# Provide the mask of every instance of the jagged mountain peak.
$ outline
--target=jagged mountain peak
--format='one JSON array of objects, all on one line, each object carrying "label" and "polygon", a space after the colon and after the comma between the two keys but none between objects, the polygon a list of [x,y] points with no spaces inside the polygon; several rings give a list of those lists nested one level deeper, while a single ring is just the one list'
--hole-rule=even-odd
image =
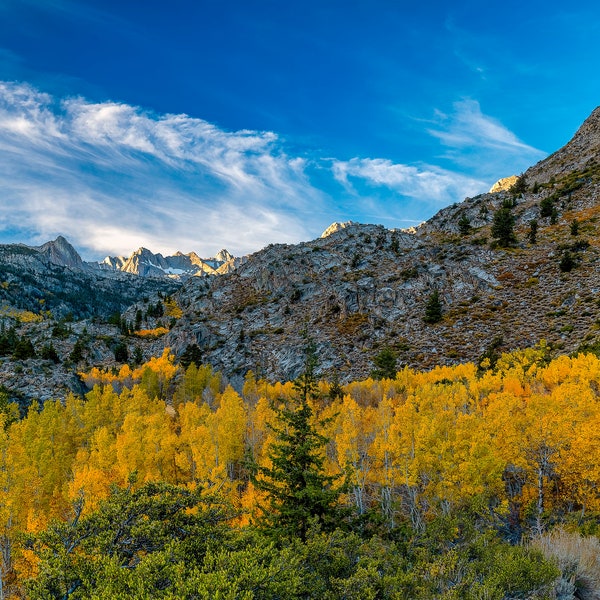
[{"label": "jagged mountain peak", "polygon": [[220,268],[232,262],[235,258],[226,250],[221,250],[215,257],[204,259],[199,257],[195,252],[183,253],[179,251],[170,256],[164,256],[160,253],[155,253],[144,247],[140,247],[128,257],[106,257],[103,262],[98,264],[99,268],[117,271],[123,271],[145,277],[167,277],[171,279],[182,280],[192,277],[211,275],[221,273]]},{"label": "jagged mountain peak", "polygon": [[224,263],[229,261],[233,259],[234,257],[233,255],[229,253],[229,251],[225,249],[222,249],[215,255],[214,260],[219,261]]},{"label": "jagged mountain peak", "polygon": [[48,242],[37,248],[41,254],[45,255],[48,260],[52,263],[73,268],[85,269],[85,265],[82,260],[79,254],[66,238],[60,235],[54,240]]}]

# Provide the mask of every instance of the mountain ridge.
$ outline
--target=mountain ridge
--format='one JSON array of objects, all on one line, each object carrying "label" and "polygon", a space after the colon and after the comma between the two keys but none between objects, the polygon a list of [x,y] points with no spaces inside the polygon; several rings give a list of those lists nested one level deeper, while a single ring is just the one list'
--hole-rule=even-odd
[{"label": "mountain ridge", "polygon": [[[317,344],[321,376],[348,381],[368,377],[377,354],[387,348],[398,358],[398,367],[428,368],[468,361],[492,361],[499,352],[532,346],[545,340],[550,353],[571,353],[583,348],[600,348],[600,146],[600,109],[596,109],[564,147],[524,172],[510,188],[469,198],[443,209],[422,225],[411,230],[387,229],[379,225],[335,223],[318,239],[297,244],[272,244],[244,258],[221,263],[219,277],[145,278],[124,271],[110,274],[140,286],[127,307],[121,302],[118,324],[103,323],[89,342],[88,363],[119,367],[111,352],[120,343],[127,347],[130,357],[138,347],[144,357],[160,355],[167,346],[179,357],[192,347],[203,361],[222,371],[234,385],[240,386],[248,369],[271,380],[291,380],[300,372],[305,330]],[[21,248],[3,252],[21,254],[15,262],[40,261],[66,276],[79,270],[53,264],[58,252]],[[503,247],[493,233],[498,214],[509,214],[514,237]],[[443,312],[440,322],[426,323],[424,317],[428,300],[436,292]],[[34,323],[29,330],[38,345],[47,339],[47,327]],[[109,287],[111,279],[98,270],[84,276],[93,281]],[[140,336],[130,329],[137,322],[152,335]],[[148,287],[152,281],[168,283],[172,288]],[[196,256],[177,254],[178,260],[195,261]],[[61,241],[66,260],[76,260]],[[148,251],[147,259],[158,265],[159,258]],[[30,307],[43,298],[32,293]],[[8,293],[0,286],[0,305]],[[7,289],[19,289],[16,278]],[[164,317],[155,307],[164,304]],[[92,331],[92,323],[78,329]],[[21,301],[16,291],[9,299]],[[69,354],[67,344],[60,357]]]}]

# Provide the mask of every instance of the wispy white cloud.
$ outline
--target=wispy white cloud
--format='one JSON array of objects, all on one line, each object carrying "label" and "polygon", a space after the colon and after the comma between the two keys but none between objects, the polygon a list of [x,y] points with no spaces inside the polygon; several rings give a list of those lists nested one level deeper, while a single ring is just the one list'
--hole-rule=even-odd
[{"label": "wispy white cloud", "polygon": [[356,178],[362,179],[371,185],[384,186],[403,196],[432,204],[447,204],[463,199],[469,195],[480,193],[485,186],[485,182],[468,177],[464,175],[428,165],[420,167],[394,163],[387,159],[366,159],[354,158],[349,161],[336,161],[333,165],[333,171],[337,180],[345,186],[352,186],[351,179]]},{"label": "wispy white cloud", "polygon": [[437,111],[438,128],[429,129],[430,134],[440,139],[444,145],[455,148],[475,147],[480,148],[489,148],[508,151],[513,150],[535,154],[542,156],[544,152],[522,142],[516,135],[495,119],[482,113],[479,103],[475,100],[465,99],[454,104],[454,111],[450,116]]},{"label": "wispy white cloud", "polygon": [[334,160],[332,168],[335,179],[356,196],[364,195],[377,188],[384,188],[396,196],[410,199],[404,205],[395,207],[397,212],[405,212],[416,204],[429,208],[429,212],[441,207],[488,190],[493,182],[504,176],[519,172],[545,156],[545,153],[525,143],[499,121],[483,113],[478,102],[473,100],[463,100],[455,103],[451,115],[435,110],[435,117],[426,128],[427,133],[439,140],[445,150],[439,161],[450,165],[450,168],[443,168],[438,165],[424,164],[399,164],[383,158],[364,158],[356,157],[346,161]]},{"label": "wispy white cloud", "polygon": [[[526,144],[498,120],[483,113],[478,101],[470,99],[464,99],[454,104],[452,113],[448,114],[436,110],[433,126],[428,129],[429,133],[440,141],[445,148],[444,157],[451,160],[456,164],[471,169],[476,176],[495,179],[519,172],[546,156],[546,152]],[[512,172],[506,172],[507,168]]]},{"label": "wispy white cloud", "polygon": [[297,156],[273,131],[226,131],[206,121],[185,115],[160,115],[118,102],[92,103],[81,97],[57,98],[26,84],[0,82],[0,241],[14,240],[39,244],[59,234],[65,235],[90,258],[109,253],[127,254],[143,244],[158,252],[195,251],[206,255],[226,246],[234,255],[254,251],[271,242],[295,242],[316,237],[333,220],[379,221],[393,227],[423,220],[443,206],[487,190],[496,178],[513,173],[515,163],[541,157],[542,153],[524,143],[499,122],[483,114],[475,101],[461,101],[450,116],[438,113],[429,133],[441,141],[456,169],[427,164],[399,164],[385,158],[324,159],[318,156]]},{"label": "wispy white cloud", "polygon": [[35,231],[39,242],[61,232],[90,253],[118,252],[125,253],[142,244],[163,251],[186,250],[211,251],[227,245],[236,254],[256,250],[271,241],[292,242],[309,237],[315,227],[313,215],[324,203],[325,194],[314,188],[305,174],[303,159],[287,156],[279,138],[271,132],[243,131],[227,132],[207,122],[184,115],[154,115],[139,108],[113,102],[91,103],[82,98],[56,99],[25,84],[0,83],[0,186],[3,190],[0,205],[0,231]]}]

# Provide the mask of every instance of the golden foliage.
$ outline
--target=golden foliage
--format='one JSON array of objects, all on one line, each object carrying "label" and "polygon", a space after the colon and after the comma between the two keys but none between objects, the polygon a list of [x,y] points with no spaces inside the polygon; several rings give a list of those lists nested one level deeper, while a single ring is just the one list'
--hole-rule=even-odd
[{"label": "golden foliage", "polygon": [[143,329],[135,331],[134,334],[139,337],[151,339],[156,339],[168,333],[168,329],[162,326],[151,329]]},{"label": "golden foliage", "polygon": [[173,298],[169,297],[164,302],[166,316],[171,317],[177,319],[181,318],[183,316],[183,312],[177,303]]},{"label": "golden foliage", "polygon": [[[473,363],[418,372],[405,368],[391,381],[366,380],[345,385],[343,398],[315,403],[315,423],[321,422],[330,441],[326,449],[325,466],[329,473],[347,472],[349,483],[347,499],[360,513],[379,505],[388,524],[406,517],[417,527],[433,516],[481,498],[501,516],[510,513],[521,519],[528,514],[540,519],[545,511],[600,510],[600,462],[597,457],[600,440],[600,360],[593,354],[547,360],[547,350],[543,344],[536,348],[503,355],[494,369],[481,373]],[[271,402],[294,397],[292,383],[270,384],[248,373],[241,394],[223,385],[221,377],[208,366],[180,368],[169,350],[132,371],[127,365],[116,373],[95,368],[82,377],[91,390],[84,399],[69,397],[65,403],[48,401],[41,408],[33,404],[26,417],[0,430],[0,485],[5,492],[0,500],[0,525],[15,532],[37,531],[65,513],[71,501],[83,492],[87,510],[92,510],[113,484],[126,485],[131,472],[137,472],[139,483],[158,480],[193,486],[203,482],[218,482],[234,505],[252,511],[259,500],[246,472],[244,457],[249,454],[259,464],[265,464],[274,435],[270,427],[275,417]]]},{"label": "golden foliage", "polygon": [[3,306],[5,307],[0,307],[0,317],[5,317],[12,318],[21,322],[22,323],[37,323],[42,322],[44,318],[42,314],[38,314],[27,310],[22,310],[10,307]]}]

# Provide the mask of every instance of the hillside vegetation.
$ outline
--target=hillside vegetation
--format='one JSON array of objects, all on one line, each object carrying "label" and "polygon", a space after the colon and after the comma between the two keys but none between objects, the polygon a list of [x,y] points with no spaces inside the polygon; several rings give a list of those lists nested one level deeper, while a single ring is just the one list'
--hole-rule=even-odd
[{"label": "hillside vegetation", "polygon": [[[343,386],[314,379],[314,364],[306,362],[303,375],[294,382],[272,384],[247,374],[241,395],[225,384],[222,376],[207,365],[178,366],[169,350],[136,368],[94,369],[81,375],[90,390],[85,397],[32,405],[21,419],[15,406],[1,397],[0,462],[0,538],[4,597],[57,598],[562,598],[594,598],[600,582],[597,538],[600,509],[598,449],[600,445],[600,360],[590,353],[549,359],[544,345],[472,363],[421,371],[404,368],[392,379],[356,381]],[[308,482],[314,477],[332,493],[325,502]],[[276,458],[283,450],[289,461],[289,473],[278,472]],[[304,485],[292,483],[295,460],[302,464]]]}]

